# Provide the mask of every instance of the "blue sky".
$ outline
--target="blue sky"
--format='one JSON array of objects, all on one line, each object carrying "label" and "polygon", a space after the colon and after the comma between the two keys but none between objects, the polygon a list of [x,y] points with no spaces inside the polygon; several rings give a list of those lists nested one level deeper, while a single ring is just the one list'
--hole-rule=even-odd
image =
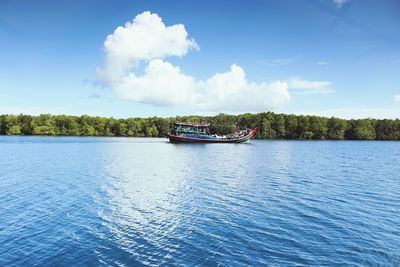
[{"label": "blue sky", "polygon": [[[311,114],[349,118],[353,117],[400,118],[400,2],[395,0],[376,1],[360,0],[304,0],[292,1],[271,1],[0,1],[0,113],[21,113],[36,114],[45,113],[79,115],[83,114],[120,117],[175,116],[175,115],[229,113],[269,111],[302,114]],[[139,38],[134,29],[141,17],[147,22],[160,20],[166,28],[182,23],[187,37],[160,33],[149,56],[137,54],[134,49],[146,48],[153,36],[153,28],[149,26],[146,38]],[[116,83],[98,74],[115,67],[121,60],[113,55],[120,54],[132,63],[124,68]],[[113,33],[118,26],[125,27],[127,40],[132,42],[119,51],[118,35]],[[113,48],[108,49],[104,45],[107,35],[115,35]],[[182,46],[166,48],[165,38],[174,43],[184,42]],[[177,68],[176,78],[168,79]],[[154,73],[145,70],[154,66]],[[187,91],[182,87],[189,80]],[[126,22],[131,22],[130,26],[124,26]]]}]

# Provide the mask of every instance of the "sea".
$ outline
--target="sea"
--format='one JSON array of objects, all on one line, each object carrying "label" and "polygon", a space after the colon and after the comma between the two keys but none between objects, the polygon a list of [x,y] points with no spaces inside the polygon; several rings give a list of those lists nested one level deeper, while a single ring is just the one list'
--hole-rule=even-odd
[{"label": "sea", "polygon": [[56,137],[0,136],[0,266],[400,266],[400,142],[382,141],[316,141],[252,140],[247,144],[173,144],[162,138],[76,137]]}]

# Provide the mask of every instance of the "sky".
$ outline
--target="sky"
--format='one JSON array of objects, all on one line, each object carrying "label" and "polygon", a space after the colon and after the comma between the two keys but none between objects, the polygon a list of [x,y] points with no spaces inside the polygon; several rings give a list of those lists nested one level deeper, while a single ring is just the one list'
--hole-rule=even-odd
[{"label": "sky", "polygon": [[158,116],[163,117],[182,115],[209,115],[221,113],[236,114],[247,112],[268,112],[319,115],[346,118],[400,118],[400,0],[325,0],[183,1],[96,1],[92,0],[46,1],[18,1],[2,0],[0,4],[0,114],[47,114],[90,115],[121,118]]}]

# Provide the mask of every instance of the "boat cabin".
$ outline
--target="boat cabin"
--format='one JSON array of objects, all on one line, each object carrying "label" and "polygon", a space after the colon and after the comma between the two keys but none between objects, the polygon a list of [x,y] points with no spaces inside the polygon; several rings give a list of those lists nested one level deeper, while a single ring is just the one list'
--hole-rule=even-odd
[{"label": "boat cabin", "polygon": [[208,126],[209,128],[209,124],[203,123],[186,123],[176,122],[178,123],[174,123],[174,131],[173,129],[174,134],[179,136],[181,134],[189,134],[206,135],[210,134],[209,131]]}]

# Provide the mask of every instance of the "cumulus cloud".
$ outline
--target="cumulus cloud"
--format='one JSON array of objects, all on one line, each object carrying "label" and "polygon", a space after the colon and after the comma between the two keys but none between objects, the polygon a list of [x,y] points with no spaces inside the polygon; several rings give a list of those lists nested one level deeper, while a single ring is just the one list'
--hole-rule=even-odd
[{"label": "cumulus cloud", "polygon": [[206,80],[199,80],[181,72],[180,68],[160,59],[154,59],[149,62],[145,69],[145,72],[141,77],[132,72],[125,76],[114,89],[120,98],[145,103],[168,106],[185,105],[202,110],[216,111],[220,110],[229,111],[262,110],[268,108],[278,108],[289,100],[288,86],[287,82],[257,83],[247,82],[244,70],[235,64],[231,66],[230,70],[222,73],[218,73]]},{"label": "cumulus cloud", "polygon": [[400,103],[400,95],[395,95],[394,97],[394,101],[397,103]]},{"label": "cumulus cloud", "polygon": [[181,103],[188,102],[193,97],[193,93],[196,88],[196,83],[195,79],[182,73],[180,68],[160,59],[152,59],[145,68],[144,74],[140,76],[132,72],[123,77],[114,88],[115,90],[121,98],[138,102],[149,103],[159,105],[173,106]]},{"label": "cumulus cloud", "polygon": [[290,99],[287,83],[278,81],[269,83],[256,83],[247,81],[244,70],[236,64],[231,66],[229,71],[222,73],[217,73],[205,81],[200,82],[200,86],[202,94],[199,95],[199,99],[196,99],[197,104],[200,108],[210,110],[216,110],[220,109],[225,110],[238,110],[238,111],[271,109],[279,108]]},{"label": "cumulus cloud", "polygon": [[181,57],[185,55],[192,49],[198,50],[199,46],[193,39],[189,37],[184,25],[180,24],[166,26],[160,17],[156,14],[148,12],[143,12],[135,17],[133,21],[119,27],[107,37],[104,43],[104,64],[97,69],[98,78],[106,86],[114,90],[119,98],[147,104],[167,106],[186,106],[196,110],[209,111],[259,111],[269,109],[276,109],[281,107],[290,100],[289,90],[295,89],[317,91],[330,86],[329,82],[317,82],[302,80],[277,81],[256,83],[247,80],[245,72],[241,67],[235,64],[231,65],[229,69],[224,72],[217,73],[206,79],[200,79],[186,74],[178,67],[165,60],[167,57],[174,56]]},{"label": "cumulus cloud", "polygon": [[198,46],[194,40],[188,38],[188,34],[183,24],[178,24],[166,27],[159,16],[146,11],[136,16],[132,22],[128,22],[123,26],[119,26],[112,34],[108,35],[104,43],[105,61],[103,68],[98,68],[97,73],[102,79],[110,83],[118,82],[119,79],[126,74],[129,69],[138,65],[140,61],[146,61],[158,58],[164,58],[170,56],[183,56],[192,48],[198,49]]}]

